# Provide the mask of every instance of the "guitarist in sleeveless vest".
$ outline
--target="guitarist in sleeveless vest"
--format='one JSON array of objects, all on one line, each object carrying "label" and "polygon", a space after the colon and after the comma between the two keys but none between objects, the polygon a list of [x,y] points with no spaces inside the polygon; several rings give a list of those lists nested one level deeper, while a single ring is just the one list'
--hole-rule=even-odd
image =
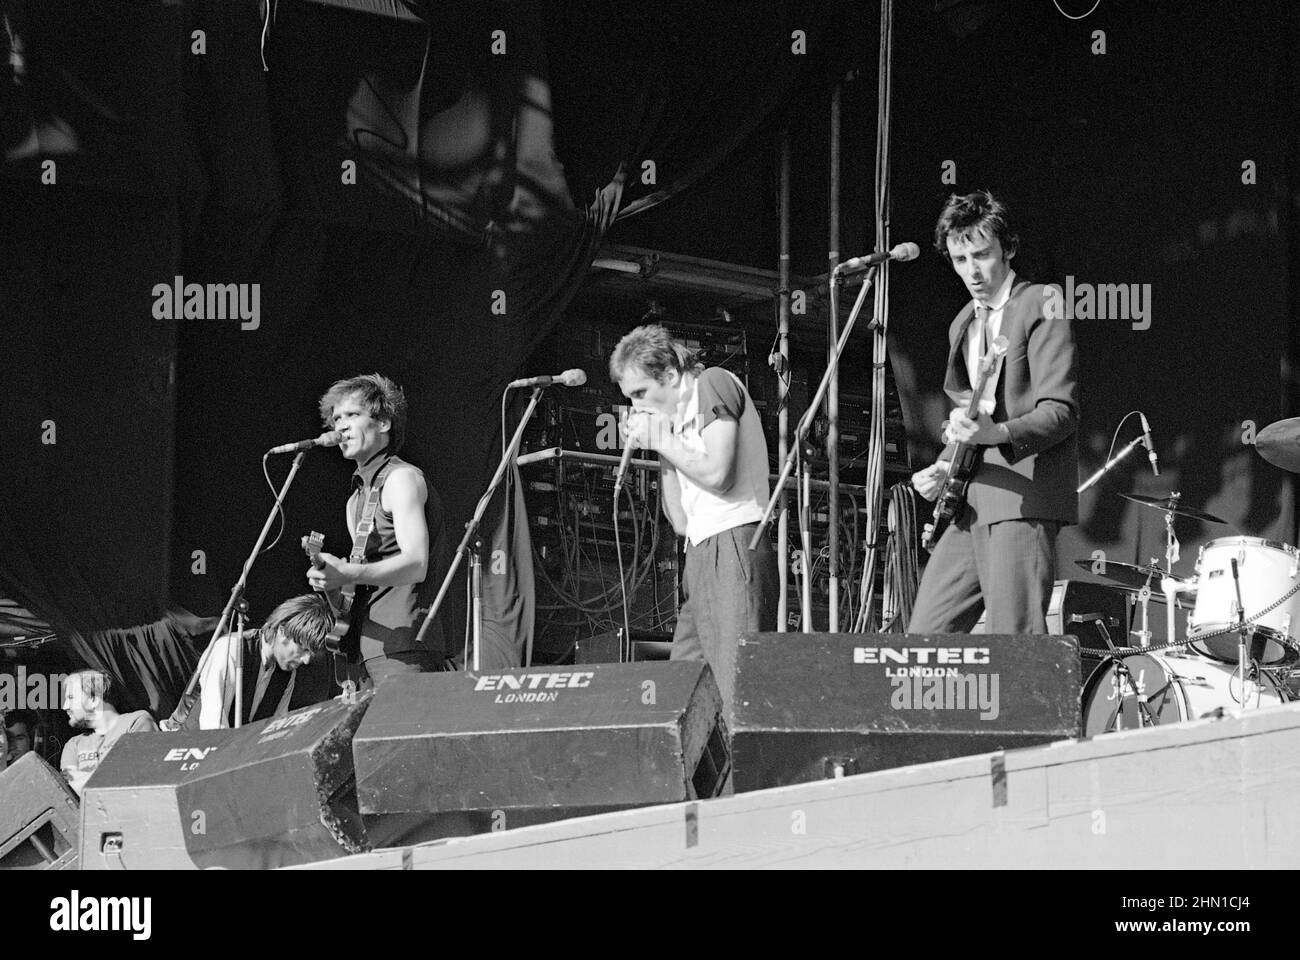
[{"label": "guitarist in sleeveless vest", "polygon": [[355,593],[347,619],[351,627],[342,641],[342,652],[347,656],[349,680],[376,685],[394,674],[439,669],[444,667],[444,648],[438,623],[433,624],[425,644],[415,642],[422,619],[445,571],[447,547],[440,501],[421,470],[397,456],[405,438],[407,403],[402,389],[380,373],[339,380],[319,400],[323,424],[342,433],[340,450],[345,459],[354,461],[353,490],[346,507],[349,534],[354,538],[352,555],[346,560],[322,551],[307,576],[313,590]]},{"label": "guitarist in sleeveless vest", "polygon": [[[1056,572],[1056,538],[1060,526],[1077,522],[1077,426],[1080,412],[1074,336],[1053,287],[1021,281],[1010,265],[1019,241],[1010,229],[1005,206],[986,191],[950,198],[936,225],[935,247],[948,259],[972,298],[950,325],[948,365],[944,388],[955,409],[944,431],[945,450],[935,464],[914,474],[913,485],[927,500],[938,500],[931,556],[918,591],[907,633],[969,632],[985,609],[989,634],[1046,634],[1046,616]],[[993,358],[975,418],[967,415],[983,358]],[[949,478],[951,467],[971,445],[975,448],[971,476]],[[966,479],[965,504],[951,494]]]}]

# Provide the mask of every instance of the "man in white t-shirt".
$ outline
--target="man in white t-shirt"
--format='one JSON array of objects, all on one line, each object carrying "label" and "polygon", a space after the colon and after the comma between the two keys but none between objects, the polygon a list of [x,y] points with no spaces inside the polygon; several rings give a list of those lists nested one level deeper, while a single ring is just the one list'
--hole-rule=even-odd
[{"label": "man in white t-shirt", "polygon": [[663,508],[675,531],[687,539],[683,602],[672,644],[672,659],[704,660],[710,664],[722,695],[726,717],[731,718],[736,648],[741,634],[776,629],[777,574],[775,557],[766,535],[752,553],[747,547],[770,496],[767,451],[759,415],[742,382],[722,368],[704,368],[689,349],[658,324],[638,327],[621,339],[610,358],[610,375],[634,407],[625,429],[632,445],[659,452]]},{"label": "man in white t-shirt", "polygon": [[63,706],[73,727],[89,728],[90,732],[71,737],[62,750],[60,766],[72,789],[80,796],[86,781],[122,735],[131,732],[158,731],[158,725],[147,711],[141,710],[120,715],[112,702],[113,693],[111,677],[99,670],[87,669],[69,675],[64,682]]}]

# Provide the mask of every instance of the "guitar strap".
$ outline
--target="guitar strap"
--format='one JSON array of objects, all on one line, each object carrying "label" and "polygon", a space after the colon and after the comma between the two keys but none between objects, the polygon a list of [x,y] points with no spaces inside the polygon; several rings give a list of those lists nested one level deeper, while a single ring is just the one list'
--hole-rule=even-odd
[{"label": "guitar strap", "polygon": [[[380,506],[383,486],[393,466],[391,456],[376,474],[373,480],[356,526],[349,561],[355,563],[364,563],[366,548],[369,538],[375,527],[375,518]],[[356,650],[341,651],[335,658],[336,680],[338,661],[355,662],[359,652],[359,642]],[[350,614],[352,602],[348,604]]]},{"label": "guitar strap", "polygon": [[374,519],[379,509],[383,485],[392,466],[391,457],[375,476],[354,533],[353,545],[349,560],[355,563],[362,563],[365,559],[365,550],[369,537],[375,526]]}]

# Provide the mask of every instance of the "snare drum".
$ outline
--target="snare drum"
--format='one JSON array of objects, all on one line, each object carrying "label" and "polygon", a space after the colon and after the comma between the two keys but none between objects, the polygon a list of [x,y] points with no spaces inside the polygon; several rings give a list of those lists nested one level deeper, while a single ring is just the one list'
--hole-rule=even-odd
[{"label": "snare drum", "polygon": [[[1193,650],[1212,659],[1236,664],[1238,657],[1238,634],[1234,631],[1236,594],[1230,560],[1237,559],[1242,603],[1249,618],[1276,604],[1300,582],[1300,552],[1290,545],[1248,537],[1232,537],[1213,540],[1201,548],[1196,567],[1197,587],[1195,607],[1188,621],[1187,637]],[[1299,590],[1267,613],[1253,621],[1256,642],[1262,640],[1263,652],[1258,661],[1266,665],[1289,665],[1298,659],[1296,630],[1300,628],[1300,594]],[[1233,631],[1205,640],[1199,639],[1222,630]]]},{"label": "snare drum", "polygon": [[[1151,724],[1162,725],[1197,719],[1217,708],[1237,709],[1242,707],[1241,683],[1232,666],[1195,658],[1139,654],[1122,658],[1129,676],[1122,678],[1114,661],[1104,664],[1090,679],[1084,691],[1084,732],[1087,737],[1118,730],[1138,729]],[[1258,680],[1247,684],[1246,707],[1274,706],[1291,699],[1273,676],[1262,672]],[[1151,720],[1139,719],[1138,697],[1144,700]]]}]

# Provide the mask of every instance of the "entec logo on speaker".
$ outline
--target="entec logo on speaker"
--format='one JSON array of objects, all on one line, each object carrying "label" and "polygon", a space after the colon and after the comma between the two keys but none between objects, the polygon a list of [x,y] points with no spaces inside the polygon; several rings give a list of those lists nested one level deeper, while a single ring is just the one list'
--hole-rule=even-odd
[{"label": "entec logo on speaker", "polygon": [[885,666],[884,673],[891,686],[891,708],[902,711],[978,711],[981,720],[996,720],[1000,713],[1000,675],[996,673],[963,671],[958,667],[990,664],[990,647],[953,647],[920,646],[916,647],[855,647],[853,657],[854,664]]},{"label": "entec logo on speaker", "polygon": [[195,770],[200,762],[216,749],[215,745],[208,747],[179,747],[168,750],[163,758],[163,762],[181,762],[181,770]]},{"label": "entec logo on speaker", "polygon": [[853,663],[858,664],[937,664],[944,665],[967,664],[988,664],[990,660],[990,647],[854,647]]},{"label": "entec logo on speaker", "polygon": [[475,692],[496,692],[494,703],[556,702],[560,690],[584,688],[588,687],[595,676],[594,671],[555,671],[553,672],[485,674],[478,678],[474,688]]}]

